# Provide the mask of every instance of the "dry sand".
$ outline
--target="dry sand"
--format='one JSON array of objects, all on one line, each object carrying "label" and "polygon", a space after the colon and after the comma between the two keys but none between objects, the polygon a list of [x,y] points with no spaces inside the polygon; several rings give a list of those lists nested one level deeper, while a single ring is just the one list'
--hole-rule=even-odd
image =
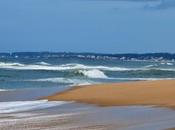
[{"label": "dry sand", "polygon": [[48,100],[67,101],[75,101],[77,102],[95,104],[101,106],[115,106],[136,105],[153,105],[165,107],[171,107],[175,108],[175,80],[161,80],[159,81],[139,81],[135,82],[117,83],[110,84],[90,85],[78,87],[75,87],[72,89],[59,93],[52,95],[47,97]]}]

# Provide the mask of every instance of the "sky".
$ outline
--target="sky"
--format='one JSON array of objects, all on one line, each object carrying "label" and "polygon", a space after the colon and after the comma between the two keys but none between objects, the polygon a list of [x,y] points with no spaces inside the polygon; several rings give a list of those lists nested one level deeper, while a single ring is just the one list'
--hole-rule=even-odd
[{"label": "sky", "polygon": [[175,53],[175,0],[0,0],[0,52],[29,51],[43,51],[66,52],[87,52],[110,53],[136,53],[159,52],[168,52]]}]

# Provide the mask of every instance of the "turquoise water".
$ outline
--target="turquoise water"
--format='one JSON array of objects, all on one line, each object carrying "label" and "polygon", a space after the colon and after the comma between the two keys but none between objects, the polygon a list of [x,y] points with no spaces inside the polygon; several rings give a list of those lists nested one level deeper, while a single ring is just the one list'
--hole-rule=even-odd
[{"label": "turquoise water", "polygon": [[175,78],[175,63],[172,61],[136,61],[138,60],[132,61],[133,60],[128,61],[124,60],[108,59],[97,59],[64,57],[65,58],[55,58],[6,58],[0,59],[0,89],[16,89],[31,88],[54,87],[66,87],[74,85],[93,84],[99,83],[114,82],[132,81],[143,80],[154,80],[167,79],[171,79]]}]

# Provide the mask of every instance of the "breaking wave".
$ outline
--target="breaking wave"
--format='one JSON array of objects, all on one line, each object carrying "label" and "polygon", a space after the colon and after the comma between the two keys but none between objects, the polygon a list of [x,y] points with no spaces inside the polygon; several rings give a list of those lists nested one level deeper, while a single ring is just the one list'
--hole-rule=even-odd
[{"label": "breaking wave", "polygon": [[[159,67],[155,65],[150,65],[142,67],[136,68],[119,67],[113,66],[103,66],[99,65],[99,66],[86,65],[74,63],[70,64],[55,65],[51,65],[47,63],[43,62],[39,64],[30,64],[12,63],[8,63],[0,62],[0,68],[3,69],[9,69],[26,70],[36,70],[59,71],[79,70],[82,70],[81,72],[85,75],[89,76],[91,75],[92,77],[92,73],[96,71],[96,72],[102,76],[102,75],[102,73],[100,72],[99,71],[146,71],[152,70],[163,71],[175,71],[175,68],[165,68]],[[84,71],[84,70],[88,70],[90,72]],[[104,75],[103,75],[104,78],[106,76]],[[97,71],[98,69],[98,72]]]},{"label": "breaking wave", "polygon": [[92,69],[94,70],[79,70],[79,73],[89,78],[104,78],[105,79],[109,77],[105,75],[104,72],[101,71],[97,69]]}]

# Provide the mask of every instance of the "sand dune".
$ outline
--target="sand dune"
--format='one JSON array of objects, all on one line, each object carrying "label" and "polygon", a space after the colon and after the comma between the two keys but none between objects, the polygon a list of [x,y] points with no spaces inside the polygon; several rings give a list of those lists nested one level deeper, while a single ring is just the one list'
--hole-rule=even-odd
[{"label": "sand dune", "polygon": [[78,102],[94,104],[102,106],[115,106],[136,105],[153,105],[167,107],[171,107],[175,108],[175,80],[162,80],[158,81],[140,81],[136,82],[116,83],[110,84],[90,85],[78,87],[74,87],[74,88],[61,93],[59,93],[47,97],[48,100],[74,101]]}]

